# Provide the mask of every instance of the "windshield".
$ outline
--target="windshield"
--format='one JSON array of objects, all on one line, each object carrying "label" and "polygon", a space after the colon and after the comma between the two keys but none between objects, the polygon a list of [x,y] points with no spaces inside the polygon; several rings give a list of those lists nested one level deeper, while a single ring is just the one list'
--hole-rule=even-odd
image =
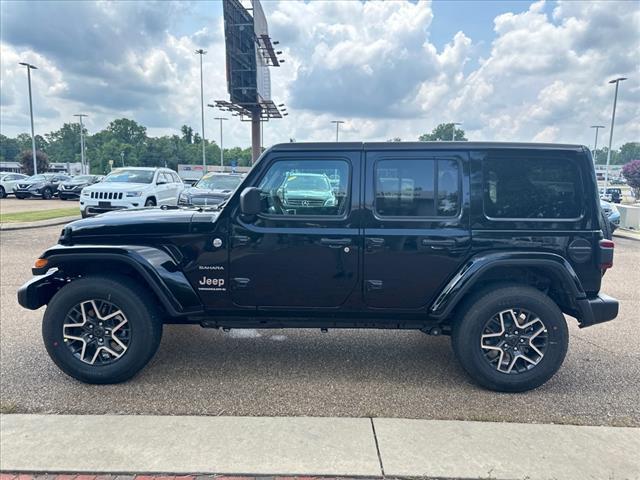
[{"label": "windshield", "polygon": [[45,181],[48,179],[43,175],[34,175],[29,177],[25,180],[32,182],[30,181]]},{"label": "windshield", "polygon": [[331,189],[326,178],[322,176],[300,176],[292,175],[287,179],[286,186],[287,190],[293,190],[316,191],[325,192]]},{"label": "windshield", "polygon": [[89,175],[81,175],[79,176],[73,177],[71,180],[72,183],[88,183],[92,181],[93,180],[93,176]]},{"label": "windshield", "polygon": [[199,180],[195,186],[199,188],[211,190],[234,190],[238,186],[241,181],[241,176],[213,175],[211,176],[206,176]]},{"label": "windshield", "polygon": [[117,182],[126,183],[144,183],[148,184],[152,182],[155,172],[151,170],[118,169],[120,170],[115,170],[105,177],[102,183],[113,183]]}]

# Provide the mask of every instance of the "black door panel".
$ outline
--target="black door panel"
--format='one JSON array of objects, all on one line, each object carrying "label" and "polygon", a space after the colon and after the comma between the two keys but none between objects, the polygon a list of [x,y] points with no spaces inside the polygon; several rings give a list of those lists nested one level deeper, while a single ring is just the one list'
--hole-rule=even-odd
[{"label": "black door panel", "polygon": [[[373,309],[412,310],[426,309],[442,288],[461,266],[468,256],[471,243],[469,224],[469,196],[465,173],[468,169],[466,154],[447,153],[446,157],[431,155],[427,152],[400,151],[396,153],[368,151],[366,157],[364,241],[364,297],[366,305]],[[457,178],[452,178],[450,173],[445,186],[438,164],[439,159],[446,161],[450,170],[452,165],[457,165]],[[421,172],[419,165],[429,169],[423,179],[412,180],[411,176]],[[384,161],[383,167],[376,171],[378,161]],[[428,186],[430,181],[434,183],[430,191]],[[398,194],[392,195],[395,187]],[[437,184],[442,186],[439,193]],[[389,216],[380,215],[381,211]]]}]

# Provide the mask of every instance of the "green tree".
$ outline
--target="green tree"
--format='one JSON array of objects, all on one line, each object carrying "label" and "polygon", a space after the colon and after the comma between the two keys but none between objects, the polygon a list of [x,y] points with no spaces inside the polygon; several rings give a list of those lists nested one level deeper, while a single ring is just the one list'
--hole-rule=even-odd
[{"label": "green tree", "polygon": [[[48,143],[47,149],[47,153],[50,159],[55,162],[73,162],[80,161],[81,157],[80,150],[80,125],[75,123],[66,123],[58,130],[44,135]],[[83,132],[86,137],[88,132],[85,127]]]},{"label": "green tree", "polygon": [[620,147],[617,159],[618,164],[625,164],[633,160],[640,159],[640,142],[630,142],[624,144]]},{"label": "green tree", "polygon": [[[603,147],[603,148],[596,150],[595,159],[595,163],[603,165],[606,164],[607,159],[608,147]],[[612,149],[610,164],[614,165],[618,164],[618,151]]]},{"label": "green tree", "polygon": [[[26,133],[20,133],[16,138],[20,151],[21,152],[28,149],[32,149],[32,142],[31,135]],[[35,136],[36,147],[36,151],[47,151],[47,143],[44,137],[40,135]]]},{"label": "green tree", "polygon": [[182,135],[182,139],[188,144],[191,144],[193,141],[193,128],[189,126],[185,125],[182,125],[181,130]]},{"label": "green tree", "polygon": [[[24,150],[20,155],[20,162],[22,166],[22,170],[29,175],[34,175],[33,165],[33,161],[32,150]],[[43,173],[47,171],[49,167],[49,160],[47,154],[42,151],[36,149],[36,161],[38,173]]]},{"label": "green tree", "polygon": [[[429,133],[422,134],[418,139],[420,141],[451,141],[452,139],[454,124],[452,123],[441,123]],[[464,130],[459,128],[455,128],[455,141],[467,141]]]},{"label": "green tree", "polygon": [[20,152],[19,142],[15,139],[7,137],[4,135],[0,134],[0,156],[6,161],[15,161]]},{"label": "green tree", "polygon": [[127,145],[138,146],[143,145],[146,139],[146,128],[133,120],[122,118],[113,121],[109,124],[106,130],[111,134],[113,138],[123,144],[129,144]]}]

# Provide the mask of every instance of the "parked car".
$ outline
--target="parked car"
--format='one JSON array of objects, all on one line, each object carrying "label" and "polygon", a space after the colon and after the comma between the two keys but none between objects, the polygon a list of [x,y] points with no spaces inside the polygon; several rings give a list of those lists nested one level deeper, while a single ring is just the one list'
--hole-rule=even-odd
[{"label": "parked car", "polygon": [[605,236],[611,239],[610,233],[612,234],[620,225],[620,213],[618,209],[615,204],[601,200],[601,207],[604,214],[609,223],[609,227],[610,231],[608,233],[605,229]]},{"label": "parked car", "polygon": [[63,182],[69,181],[71,178],[70,176],[56,173],[45,173],[31,176],[23,180],[18,182],[14,188],[14,193],[17,199],[21,199],[33,197],[39,198],[47,200],[52,198],[58,194],[58,187]]},{"label": "parked car", "polygon": [[622,197],[622,190],[619,188],[607,188],[605,193],[605,188],[600,188],[599,193],[600,191],[600,198],[605,201],[615,203],[621,203]]},{"label": "parked car", "polygon": [[[146,209],[76,221],[64,227],[58,243],[36,260],[33,279],[18,290],[18,302],[31,310],[47,304],[42,328],[45,347],[55,363],[67,374],[87,383],[114,383],[130,379],[151,359],[159,345],[164,323],[193,324],[211,328],[356,328],[415,329],[431,335],[450,335],[455,356],[472,379],[486,388],[513,393],[541,386],[560,369],[568,349],[567,314],[583,328],[616,318],[619,301],[600,293],[603,273],[613,265],[614,244],[603,236],[604,223],[589,149],[585,146],[459,142],[378,143],[286,143],[269,148],[221,209]],[[296,199],[310,201],[304,209],[286,207],[294,176],[312,175],[333,177],[334,200],[316,204],[316,188],[295,188]],[[588,362],[572,362],[572,369],[586,367]],[[135,175],[129,168],[117,176]]]},{"label": "parked car", "polygon": [[61,200],[75,199],[79,199],[82,189],[99,182],[105,177],[101,175],[78,175],[66,182],[60,184],[58,190],[58,195]]},{"label": "parked car", "polygon": [[81,193],[80,202],[81,217],[85,218],[94,215],[111,211],[141,207],[160,206],[164,205],[173,206],[177,205],[178,198],[185,186],[176,172],[167,168],[139,167],[122,167],[114,170],[99,183],[84,188]]},{"label": "parked car", "polygon": [[213,206],[218,205],[228,198],[242,181],[243,175],[239,174],[221,173],[208,173],[201,178],[193,187],[187,188],[180,194],[178,204],[184,206]]},{"label": "parked car", "polygon": [[14,188],[18,182],[23,180],[27,178],[27,175],[22,174],[18,173],[4,172],[0,172],[0,198],[6,198],[10,194],[14,194]]},{"label": "parked car", "polygon": [[[282,208],[287,210],[291,214],[302,214],[307,211],[315,211],[319,208],[331,208],[336,206],[336,197],[331,182],[326,174],[311,173],[289,172],[276,197],[282,198]],[[278,208],[278,206],[273,206],[273,208]]]}]

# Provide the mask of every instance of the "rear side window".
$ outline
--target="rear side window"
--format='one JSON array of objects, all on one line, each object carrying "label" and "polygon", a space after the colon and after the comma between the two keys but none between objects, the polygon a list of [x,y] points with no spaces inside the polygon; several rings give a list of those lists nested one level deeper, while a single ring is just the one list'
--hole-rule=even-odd
[{"label": "rear side window", "polygon": [[460,200],[459,183],[460,173],[458,161],[446,159],[389,159],[376,162],[375,167],[375,210],[378,215],[384,217],[432,217],[436,216],[451,217],[458,215]]},{"label": "rear side window", "polygon": [[556,157],[536,158],[499,156],[494,158],[488,157],[483,160],[484,194],[484,209],[486,217],[504,219],[572,219],[580,217],[582,212],[582,197],[580,172],[575,163],[567,158]]}]

